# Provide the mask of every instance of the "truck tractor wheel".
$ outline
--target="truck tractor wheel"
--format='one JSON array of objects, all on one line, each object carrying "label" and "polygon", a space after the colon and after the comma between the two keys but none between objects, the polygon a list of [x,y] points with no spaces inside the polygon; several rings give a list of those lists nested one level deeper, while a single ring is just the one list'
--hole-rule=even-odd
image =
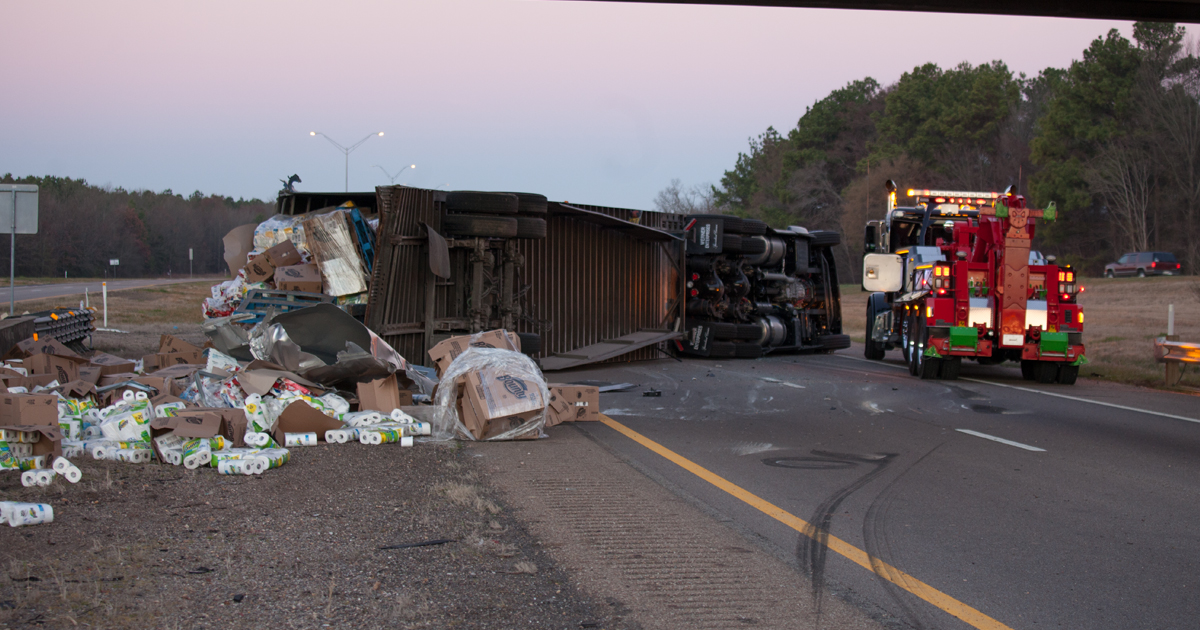
[{"label": "truck tractor wheel", "polygon": [[446,208],[451,211],[470,212],[493,214],[514,214],[518,212],[519,204],[519,199],[518,195],[510,193],[482,192],[476,191],[453,191],[446,194]]},{"label": "truck tractor wheel", "polygon": [[443,218],[442,228],[445,233],[458,236],[495,237],[516,237],[518,232],[518,223],[515,218],[481,215],[457,214],[448,214]]},{"label": "truck tractor wheel", "polygon": [[814,231],[809,233],[812,237],[810,244],[814,247],[830,247],[835,246],[841,243],[841,237],[840,233],[833,231]]},{"label": "truck tractor wheel", "polygon": [[737,346],[734,342],[724,341],[712,341],[709,347],[709,358],[732,358],[736,356]]},{"label": "truck tractor wheel", "polygon": [[518,212],[525,214],[545,215],[547,213],[548,201],[547,197],[539,194],[525,193],[509,193],[517,196],[518,200]]},{"label": "truck tractor wheel", "polygon": [[758,358],[762,356],[763,352],[763,348],[755,343],[740,342],[735,344],[735,356],[739,358]]},{"label": "truck tractor wheel", "polygon": [[886,354],[886,351],[883,345],[873,340],[874,323],[877,315],[879,314],[879,302],[883,302],[883,307],[886,308],[886,300],[877,299],[877,297],[882,298],[882,294],[873,294],[868,298],[866,310],[866,333],[864,355],[868,360],[883,360]]},{"label": "truck tractor wheel", "polygon": [[754,219],[743,219],[742,224],[741,233],[745,235],[764,235],[769,226],[764,222]]},{"label": "truck tractor wheel", "polygon": [[851,344],[850,336],[842,334],[832,334],[828,335],[819,335],[816,340],[822,347],[821,352],[826,353],[831,353],[837,350],[849,348]]},{"label": "truck tractor wheel", "polygon": [[742,237],[736,234],[729,234],[727,233],[722,235],[722,253],[727,254],[740,255],[742,252],[742,245],[743,241]]},{"label": "truck tractor wheel", "polygon": [[1065,385],[1072,385],[1076,382],[1079,370],[1079,366],[1075,365],[1061,365],[1059,368],[1057,377],[1058,383]]},{"label": "truck tractor wheel", "polygon": [[541,239],[546,238],[547,232],[547,228],[545,219],[522,216],[518,216],[514,218],[517,222],[517,238]]},{"label": "truck tractor wheel", "polygon": [[519,339],[522,353],[531,356],[540,353],[542,348],[542,343],[541,336],[536,333],[516,333]]},{"label": "truck tractor wheel", "polygon": [[1137,273],[1137,277],[1141,278],[1145,278],[1146,274],[1144,269],[1139,269]]},{"label": "truck tractor wheel", "polygon": [[1109,278],[1110,279],[1115,278],[1115,274],[1114,274],[1113,270],[1110,269],[1105,271],[1105,277]]},{"label": "truck tractor wheel", "polygon": [[955,380],[959,377],[962,359],[961,357],[949,357],[942,360],[939,378],[943,380]]},{"label": "truck tractor wheel", "polygon": [[1032,381],[1036,379],[1035,368],[1037,362],[1032,360],[1021,360],[1021,370],[1023,379]]},{"label": "truck tractor wheel", "polygon": [[743,229],[743,218],[730,215],[714,215],[721,219],[723,224],[723,234],[741,234]]},{"label": "truck tractor wheel", "polygon": [[1036,382],[1044,384],[1054,383],[1058,377],[1058,363],[1047,361],[1037,361],[1034,370],[1035,378]]}]

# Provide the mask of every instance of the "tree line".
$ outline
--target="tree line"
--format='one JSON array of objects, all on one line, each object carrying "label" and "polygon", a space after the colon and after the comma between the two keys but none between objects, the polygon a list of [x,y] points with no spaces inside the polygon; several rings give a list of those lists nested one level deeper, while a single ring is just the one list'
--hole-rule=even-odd
[{"label": "tree line", "polygon": [[[85,180],[50,176],[16,178],[6,173],[1,182],[39,185],[39,232],[34,235],[16,235],[16,276],[34,277],[101,277],[105,276],[138,277],[187,274],[189,270],[189,247],[195,252],[192,267],[195,274],[213,274],[227,271],[223,257],[223,236],[238,225],[262,221],[274,214],[274,204],[255,199],[246,200],[194,192],[186,198],[169,190],[158,192],[103,188],[88,184]],[[0,256],[3,260],[0,270],[6,277],[9,272],[9,256]],[[120,261],[116,270],[108,264],[113,258]]]},{"label": "tree line", "polygon": [[774,226],[798,225],[842,231],[844,245],[837,256],[851,283],[860,273],[863,231],[866,220],[884,217],[886,200],[882,183],[891,178],[903,189],[918,188],[1001,191],[1012,184],[1038,208],[1057,202],[1059,220],[1038,228],[1036,247],[1095,275],[1124,251],[1174,251],[1188,273],[1196,273],[1200,264],[1200,48],[1184,44],[1185,29],[1172,23],[1135,23],[1131,42],[1114,29],[1094,40],[1068,68],[1046,68],[1033,77],[1013,73],[1002,61],[944,69],[930,62],[905,73],[889,87],[869,77],[851,82],[810,106],[785,136],[771,127],[753,139],[715,187],[685,189],[676,181],[658,195],[655,206],[664,211],[720,211],[762,219]]}]

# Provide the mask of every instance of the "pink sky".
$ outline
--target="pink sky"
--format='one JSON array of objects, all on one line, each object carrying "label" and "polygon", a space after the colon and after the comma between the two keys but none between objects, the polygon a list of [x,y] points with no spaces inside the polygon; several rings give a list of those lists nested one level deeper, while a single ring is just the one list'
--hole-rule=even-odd
[{"label": "pink sky", "polygon": [[1014,70],[1033,75],[1046,66],[1067,66],[1094,39],[1113,27],[1130,36],[1128,22],[881,12],[518,0],[364,1],[324,2],[175,1],[75,2],[45,0],[5,4],[5,34],[0,40],[6,87],[0,106],[5,131],[0,150],[0,173],[70,176],[116,187],[273,198],[280,178],[298,172],[302,190],[342,190],[344,155],[308,131],[323,131],[347,146],[374,131],[385,131],[350,155],[350,188],[362,190],[388,182],[375,163],[392,172],[416,162],[396,183],[452,189],[521,190],[584,203],[649,209],[654,195],[676,177],[686,184],[716,183],[751,137],[771,125],[785,133],[814,101],[852,80],[870,76],[887,85],[915,66],[932,60],[944,67],[1002,59]]}]

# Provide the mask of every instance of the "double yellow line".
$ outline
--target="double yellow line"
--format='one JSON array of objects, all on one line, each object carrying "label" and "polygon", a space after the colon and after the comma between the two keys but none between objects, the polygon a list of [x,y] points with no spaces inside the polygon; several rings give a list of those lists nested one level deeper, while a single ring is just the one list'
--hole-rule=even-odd
[{"label": "double yellow line", "polygon": [[[899,569],[830,534],[826,544],[828,548],[949,614],[980,630],[1013,630],[1010,627],[947,594],[940,591]],[[808,535],[809,523],[727,480],[607,416],[602,414],[601,419],[603,423],[714,486],[800,533]]]}]

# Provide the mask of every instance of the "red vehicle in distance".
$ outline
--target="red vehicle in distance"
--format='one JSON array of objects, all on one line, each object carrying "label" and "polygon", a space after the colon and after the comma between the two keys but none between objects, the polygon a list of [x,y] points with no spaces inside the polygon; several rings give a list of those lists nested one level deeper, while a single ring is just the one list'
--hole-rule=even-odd
[{"label": "red vehicle in distance", "polygon": [[1168,276],[1181,275],[1181,265],[1172,253],[1164,252],[1136,252],[1124,254],[1117,262],[1106,264],[1104,275],[1109,278],[1131,276],[1143,277],[1158,275]]}]

